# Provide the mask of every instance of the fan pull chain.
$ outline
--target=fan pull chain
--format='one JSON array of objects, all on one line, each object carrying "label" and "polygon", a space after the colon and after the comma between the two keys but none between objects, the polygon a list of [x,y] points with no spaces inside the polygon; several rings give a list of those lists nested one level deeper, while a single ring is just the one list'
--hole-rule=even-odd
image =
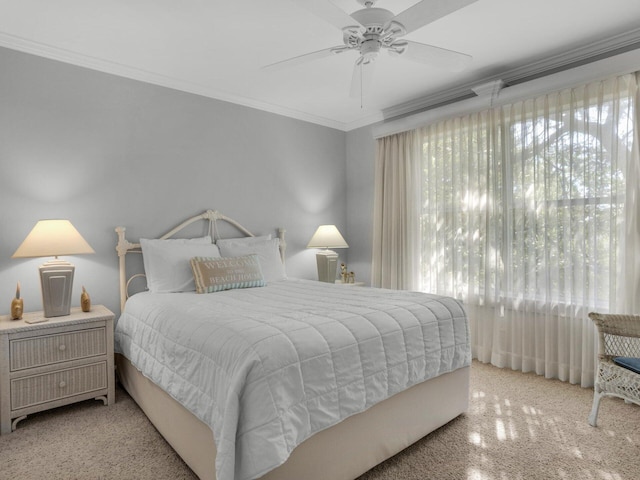
[{"label": "fan pull chain", "polygon": [[363,73],[364,75],[363,67],[363,63],[365,62],[361,62],[360,65],[360,108],[363,109]]}]

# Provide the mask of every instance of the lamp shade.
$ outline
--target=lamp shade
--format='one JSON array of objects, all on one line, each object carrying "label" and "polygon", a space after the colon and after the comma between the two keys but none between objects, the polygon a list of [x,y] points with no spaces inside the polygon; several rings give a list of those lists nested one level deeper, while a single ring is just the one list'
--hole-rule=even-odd
[{"label": "lamp shade", "polygon": [[12,256],[12,258],[44,257],[66,255],[88,254],[95,253],[91,247],[74,227],[69,220],[64,220],[56,219],[54,220],[42,220],[38,222]]},{"label": "lamp shade", "polygon": [[349,248],[348,244],[340,233],[335,225],[320,225],[309,242],[306,248]]}]

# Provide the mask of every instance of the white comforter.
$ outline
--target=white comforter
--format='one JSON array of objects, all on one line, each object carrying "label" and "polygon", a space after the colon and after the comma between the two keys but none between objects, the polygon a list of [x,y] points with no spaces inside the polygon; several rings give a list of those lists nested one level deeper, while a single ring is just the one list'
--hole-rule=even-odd
[{"label": "white comforter", "polygon": [[263,287],[204,294],[138,294],[129,299],[116,327],[116,351],[125,355],[139,370],[212,428],[217,448],[216,471],[218,480],[240,480],[257,478],[284,462],[294,448],[310,436],[415,384],[470,364],[469,329],[464,309],[456,300],[427,294],[342,286],[302,280],[286,280]]}]

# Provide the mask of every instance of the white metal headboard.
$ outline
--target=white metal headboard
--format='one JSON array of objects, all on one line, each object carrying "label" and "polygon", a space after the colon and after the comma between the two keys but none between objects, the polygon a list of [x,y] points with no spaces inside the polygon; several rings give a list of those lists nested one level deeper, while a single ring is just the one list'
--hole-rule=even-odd
[{"label": "white metal headboard", "polygon": [[[115,229],[118,236],[118,242],[116,248],[119,258],[119,280],[121,312],[123,311],[126,300],[129,296],[128,291],[129,283],[135,278],[145,276],[143,273],[137,273],[127,278],[126,267],[126,253],[141,253],[141,247],[140,243],[133,243],[128,241],[125,237],[126,228],[118,225]],[[225,221],[247,236],[256,236],[236,221],[214,210],[208,210],[200,214],[189,218],[159,238],[160,239],[167,239],[173,236],[190,225],[198,221],[209,221],[208,229],[211,236],[214,241],[218,239],[217,224],[215,223],[219,220]],[[283,264],[284,264],[286,247],[285,234],[286,230],[282,228],[278,228],[278,233],[280,253]]]}]

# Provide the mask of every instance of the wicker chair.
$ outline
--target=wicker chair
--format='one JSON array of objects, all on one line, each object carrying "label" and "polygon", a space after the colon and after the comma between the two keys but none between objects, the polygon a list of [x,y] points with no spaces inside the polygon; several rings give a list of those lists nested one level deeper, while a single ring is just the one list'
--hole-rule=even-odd
[{"label": "wicker chair", "polygon": [[627,403],[632,402],[640,405],[640,374],[614,363],[614,358],[619,357],[640,358],[640,316],[608,314],[590,313],[589,316],[596,325],[599,335],[599,349],[598,356],[599,360],[595,380],[593,405],[589,418],[589,424],[597,427],[597,418],[600,401],[604,396],[616,396],[624,399]]}]

